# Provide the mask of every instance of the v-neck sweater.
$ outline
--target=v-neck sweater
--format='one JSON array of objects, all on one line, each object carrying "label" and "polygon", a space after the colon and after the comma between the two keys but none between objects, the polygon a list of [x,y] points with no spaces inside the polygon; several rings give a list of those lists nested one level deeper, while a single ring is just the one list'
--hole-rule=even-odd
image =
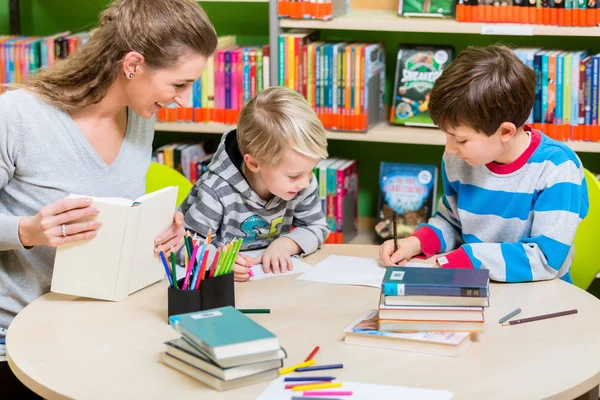
[{"label": "v-neck sweater", "polygon": [[36,95],[26,90],[21,89],[7,92],[0,96],[0,327],[7,327],[18,312],[32,301],[49,291],[55,256],[55,247],[39,246],[28,249],[23,248],[18,235],[18,223],[24,217],[36,215],[41,208],[64,198],[72,193],[100,197],[119,197],[134,199],[145,193],[145,178],[150,163],[155,120],[141,117],[129,109],[126,133],[118,155],[110,165],[99,156],[84,136],[68,113],[43,101]]}]

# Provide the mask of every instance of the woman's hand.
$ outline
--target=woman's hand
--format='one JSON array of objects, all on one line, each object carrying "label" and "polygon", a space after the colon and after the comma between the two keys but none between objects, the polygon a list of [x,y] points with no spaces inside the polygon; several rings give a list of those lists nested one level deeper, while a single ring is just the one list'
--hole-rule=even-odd
[{"label": "woman's hand", "polygon": [[155,253],[158,255],[161,249],[165,252],[165,256],[169,256],[170,252],[176,252],[184,245],[184,229],[183,225],[184,215],[178,211],[174,214],[172,225],[155,239]]},{"label": "woman's hand", "polygon": [[97,234],[97,230],[101,227],[101,222],[96,220],[99,210],[91,205],[93,201],[89,198],[77,198],[75,199],[63,199],[42,208],[35,216],[22,218],[19,223],[18,231],[21,244],[25,247],[39,246],[43,245],[56,247],[64,244],[94,238]]}]

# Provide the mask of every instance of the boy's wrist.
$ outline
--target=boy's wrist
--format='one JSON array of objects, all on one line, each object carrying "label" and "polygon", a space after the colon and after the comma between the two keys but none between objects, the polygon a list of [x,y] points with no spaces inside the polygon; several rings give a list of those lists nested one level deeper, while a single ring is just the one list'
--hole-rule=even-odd
[{"label": "boy's wrist", "polygon": [[411,256],[414,257],[419,255],[422,253],[422,249],[421,242],[419,238],[415,236],[409,236],[405,239],[410,240],[410,247],[412,251],[412,252]]},{"label": "boy's wrist", "polygon": [[274,241],[273,243],[277,242],[277,245],[281,245],[283,247],[288,251],[290,255],[294,255],[302,252],[301,248],[293,239],[283,236]]}]

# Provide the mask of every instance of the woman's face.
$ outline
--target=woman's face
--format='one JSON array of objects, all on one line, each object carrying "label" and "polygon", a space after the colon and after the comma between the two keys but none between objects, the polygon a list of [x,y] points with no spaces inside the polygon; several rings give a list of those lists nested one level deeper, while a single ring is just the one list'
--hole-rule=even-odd
[{"label": "woman's face", "polygon": [[170,68],[150,70],[141,66],[125,87],[129,107],[139,115],[145,118],[150,118],[163,107],[173,103],[180,107],[186,107],[190,101],[190,94],[193,82],[199,79],[206,65],[207,57],[196,53],[188,52],[182,55],[174,66]]}]

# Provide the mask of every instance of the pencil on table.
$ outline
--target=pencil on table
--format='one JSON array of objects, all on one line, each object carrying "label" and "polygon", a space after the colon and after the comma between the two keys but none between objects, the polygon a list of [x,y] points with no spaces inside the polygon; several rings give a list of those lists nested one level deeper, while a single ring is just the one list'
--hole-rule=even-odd
[{"label": "pencil on table", "polygon": [[397,215],[395,211],[392,211],[392,227],[393,231],[394,249],[394,253],[398,251],[398,244],[397,239],[398,241],[397,230]]},{"label": "pencil on table", "polygon": [[576,309],[572,309],[570,310],[547,314],[526,318],[515,320],[505,322],[501,325],[505,326],[514,325],[518,324],[531,322],[563,316],[575,314],[579,311]]}]

